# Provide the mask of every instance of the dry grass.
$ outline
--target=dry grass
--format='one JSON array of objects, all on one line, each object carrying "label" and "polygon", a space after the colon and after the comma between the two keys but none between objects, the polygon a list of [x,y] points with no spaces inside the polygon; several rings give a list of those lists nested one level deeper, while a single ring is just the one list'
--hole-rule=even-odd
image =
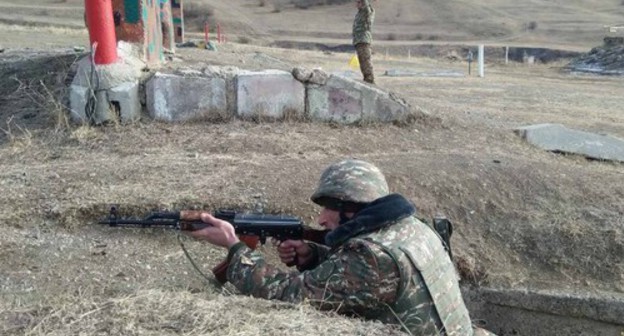
[{"label": "dry grass", "polygon": [[306,305],[290,305],[236,296],[226,296],[202,292],[150,290],[141,290],[128,295],[115,297],[84,297],[78,293],[67,296],[57,296],[46,299],[37,305],[1,310],[0,316],[2,335],[76,335],[81,334],[100,335],[222,335],[234,333],[241,336],[262,334],[271,335],[334,335],[339,334],[381,336],[403,334],[387,326],[338,317],[332,314],[323,314]]},{"label": "dry grass", "polygon": [[44,26],[34,26],[11,24],[6,24],[0,23],[0,29],[4,32],[26,32],[34,34],[45,34],[66,35],[70,35],[78,37],[87,36],[88,32],[85,28],[70,28],[66,27]]}]

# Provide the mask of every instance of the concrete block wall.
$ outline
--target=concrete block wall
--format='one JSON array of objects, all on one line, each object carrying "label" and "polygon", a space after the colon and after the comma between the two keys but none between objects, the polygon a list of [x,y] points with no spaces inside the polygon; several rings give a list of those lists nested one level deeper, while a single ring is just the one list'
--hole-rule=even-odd
[{"label": "concrete block wall", "polygon": [[138,57],[135,48],[130,44],[120,41],[117,49],[119,57],[118,61],[112,64],[92,66],[89,55],[76,62],[76,72],[69,89],[70,117],[74,122],[100,124],[107,122],[115,122],[128,123],[140,119],[142,108],[140,86],[143,69],[145,65]]},{"label": "concrete block wall", "polygon": [[267,70],[265,71],[244,73],[237,75],[235,83],[236,97],[236,116],[242,119],[256,119],[261,120],[266,119],[270,120],[291,119],[300,120],[305,114],[305,88],[303,84],[295,79],[290,73],[278,70]]},{"label": "concrete block wall", "polygon": [[177,122],[199,120],[222,120],[228,118],[228,109],[226,97],[226,83],[224,79],[216,77],[202,77],[201,73],[184,75],[156,73],[146,84],[146,105],[148,113],[153,119],[168,122]]},{"label": "concrete block wall", "polygon": [[301,69],[294,69],[292,73],[278,70],[248,71],[232,67],[209,67],[203,70],[179,70],[173,73],[155,73],[146,83],[146,108],[150,117],[167,122],[176,122],[196,120],[219,121],[235,118],[272,121],[281,120],[312,120],[350,124],[362,122],[389,122],[406,120],[410,114],[410,107],[401,99],[376,87],[351,79],[318,72],[306,72],[309,76],[301,76]]}]

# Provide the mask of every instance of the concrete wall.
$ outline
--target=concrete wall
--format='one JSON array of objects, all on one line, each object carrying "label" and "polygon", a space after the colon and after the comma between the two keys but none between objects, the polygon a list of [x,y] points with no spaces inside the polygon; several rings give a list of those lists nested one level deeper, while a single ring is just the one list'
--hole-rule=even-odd
[{"label": "concrete wall", "polygon": [[269,70],[253,72],[230,67],[224,68],[210,67],[204,70],[179,70],[173,73],[157,73],[146,83],[147,109],[151,117],[163,121],[212,120],[225,120],[233,118],[261,120],[314,120],[347,124],[367,122],[389,122],[406,120],[411,114],[410,107],[402,100],[376,87],[343,77],[326,74],[302,78],[291,73],[278,70]]},{"label": "concrete wall", "polygon": [[622,336],[624,332],[624,295],[617,293],[600,293],[574,292],[573,290],[559,291],[477,288],[463,287],[462,291],[473,320],[479,325],[499,335],[530,336],[536,335],[545,336],[574,335],[601,336]]}]

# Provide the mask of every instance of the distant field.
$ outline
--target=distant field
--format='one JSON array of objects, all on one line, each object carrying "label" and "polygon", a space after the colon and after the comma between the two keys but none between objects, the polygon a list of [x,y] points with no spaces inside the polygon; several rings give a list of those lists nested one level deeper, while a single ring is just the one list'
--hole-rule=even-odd
[{"label": "distant field", "polygon": [[[537,0],[520,2],[509,0],[467,1],[435,0],[379,0],[375,2],[376,16],[374,35],[378,44],[390,42],[419,43],[427,42],[470,43],[498,43],[575,49],[592,47],[601,43],[604,25],[624,23],[624,6],[620,0],[557,1]],[[185,1],[188,10],[187,27],[189,33],[197,32],[205,18],[213,24],[219,22],[232,41],[244,37],[253,39],[261,43],[273,40],[304,41],[310,39],[323,39],[328,43],[349,43],[351,26],[355,11],[354,4],[316,6],[305,9],[298,8],[287,0],[235,0],[227,1],[205,0]],[[44,0],[37,3],[23,0],[0,0],[0,23],[27,25],[49,25],[81,29],[83,2],[78,0]],[[0,40],[5,45],[38,45],[41,41],[36,35],[26,39],[20,35],[18,42],[10,32],[3,30],[0,34]],[[44,40],[51,44],[57,37],[63,41],[62,34],[53,33]]]}]

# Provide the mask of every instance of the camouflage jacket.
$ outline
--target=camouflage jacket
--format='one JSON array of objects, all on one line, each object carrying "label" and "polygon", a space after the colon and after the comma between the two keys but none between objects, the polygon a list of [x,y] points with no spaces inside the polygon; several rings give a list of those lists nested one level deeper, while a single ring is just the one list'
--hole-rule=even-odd
[{"label": "camouflage jacket", "polygon": [[414,335],[441,335],[445,329],[447,335],[473,335],[470,319],[460,293],[454,268],[439,238],[432,229],[413,217],[415,210],[411,204],[400,195],[391,194],[373,202],[354,217],[328,234],[326,242],[329,247],[313,245],[317,259],[302,272],[282,272],[267,263],[263,255],[248,248],[243,244],[238,244],[231,248],[229,254],[228,280],[243,293],[267,299],[274,299],[296,303],[307,301],[321,309],[336,310],[341,313],[403,326]]},{"label": "camouflage jacket", "polygon": [[353,25],[353,45],[356,45],[360,43],[365,43],[372,44],[372,28],[374,20],[375,12],[370,2],[372,0],[361,0],[363,3],[362,8],[358,9],[358,11],[355,17]]}]

